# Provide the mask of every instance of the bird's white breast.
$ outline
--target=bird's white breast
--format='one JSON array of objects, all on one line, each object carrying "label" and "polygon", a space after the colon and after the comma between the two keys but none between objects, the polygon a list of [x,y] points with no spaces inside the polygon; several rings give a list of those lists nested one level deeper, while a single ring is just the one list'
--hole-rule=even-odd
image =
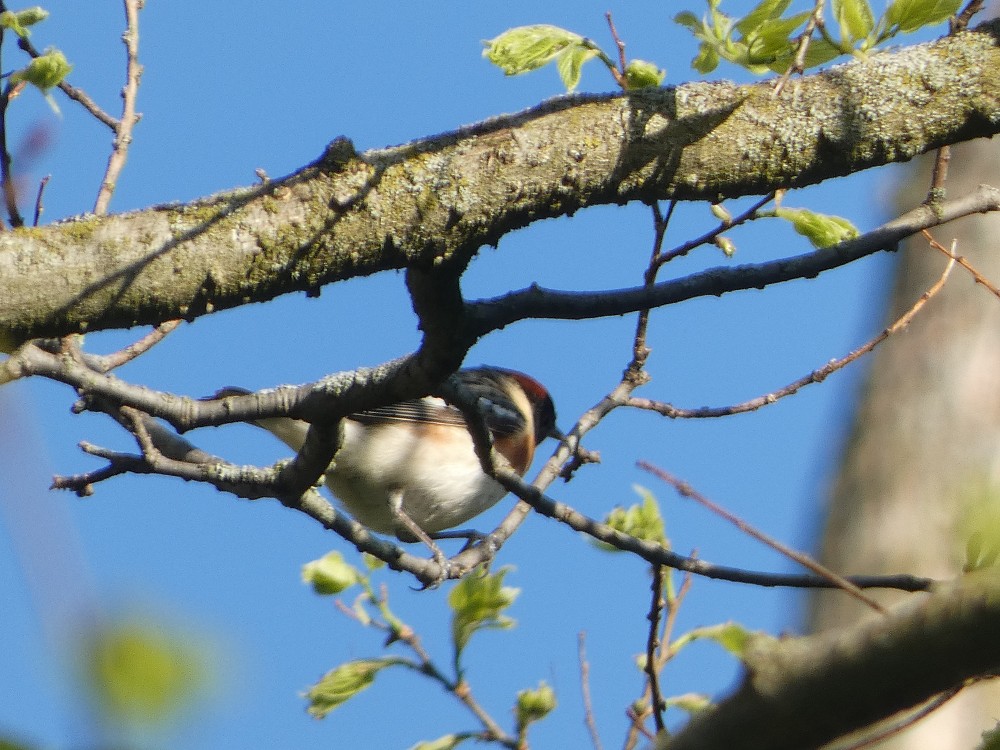
[{"label": "bird's white breast", "polygon": [[401,423],[383,423],[367,426],[348,419],[343,422],[343,441],[325,483],[357,520],[373,530],[384,533],[395,533],[397,525],[390,509],[390,496],[393,491],[402,490],[403,509],[418,526],[430,533],[459,526],[498,502],[507,492],[481,471],[469,433],[452,425]]}]

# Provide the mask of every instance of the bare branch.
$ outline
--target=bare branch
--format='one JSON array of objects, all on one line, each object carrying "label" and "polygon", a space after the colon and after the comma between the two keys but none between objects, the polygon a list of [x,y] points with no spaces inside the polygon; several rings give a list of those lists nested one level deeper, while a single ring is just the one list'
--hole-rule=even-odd
[{"label": "bare branch", "polygon": [[954,246],[950,249],[946,248],[934,239],[928,231],[924,230],[922,234],[929,242],[932,247],[963,267],[972,275],[976,283],[982,285],[995,296],[1000,298],[1000,288],[977,270],[969,260],[963,256],[956,255]]},{"label": "bare branch", "polygon": [[680,279],[662,282],[651,288],[641,287],[590,293],[547,290],[536,286],[494,298],[469,302],[469,319],[473,334],[481,336],[527,318],[573,320],[622,315],[644,309],[665,306],[704,296],[716,296],[740,290],[758,289],[794,279],[809,278],[883,250],[893,250],[898,242],[922,230],[973,214],[1000,210],[1000,190],[983,185],[968,195],[942,203],[934,208],[920,206],[892,221],[853,240],[806,254],[753,265],[714,268]]},{"label": "bare branch", "polygon": [[[711,564],[700,559],[681,555],[654,543],[631,537],[585,515],[564,504],[551,499],[535,486],[524,482],[515,472],[494,468],[493,477],[509,491],[525,502],[520,505],[529,506],[542,515],[557,520],[575,531],[584,533],[621,550],[635,554],[650,563],[677,569],[710,578],[768,587],[833,588],[833,584],[827,579],[820,576],[766,573]],[[902,574],[883,576],[847,576],[846,579],[859,588],[889,588],[907,591],[926,591],[936,583],[932,579]],[[482,555],[478,545],[461,553],[452,559],[467,568]],[[485,543],[495,543],[493,532]]]},{"label": "bare branch", "polygon": [[823,22],[823,11],[826,0],[815,0],[814,9],[806,25],[796,43],[796,51],[792,61],[787,69],[777,81],[774,88],[774,95],[779,97],[793,74],[801,74],[805,69],[805,58],[814,32]]},{"label": "bare branch", "polygon": [[639,461],[637,465],[673,487],[680,495],[693,500],[734,525],[744,533],[829,581],[834,586],[843,590],[856,598],[880,614],[887,614],[885,608],[862,592],[861,589],[839,574],[822,565],[811,557],[791,548],[728,511],[696,490],[689,484],[680,480],[668,472],[645,461]]},{"label": "bare branch", "polygon": [[589,676],[590,670],[586,652],[586,635],[582,630],[578,635],[578,660],[580,668],[580,679],[585,718],[585,722],[594,750],[603,750],[602,744],[594,716],[591,697]]},{"label": "bare branch", "polygon": [[[117,130],[118,122],[108,114],[88,95],[83,90],[72,85],[65,81],[58,83],[58,88],[68,97],[78,103],[99,121],[113,131]],[[42,53],[37,50],[28,38],[18,37],[18,47],[32,58],[40,57]]]},{"label": "bare branch", "polygon": [[671,404],[643,398],[633,397],[628,400],[627,406],[654,411],[670,418],[715,418],[754,411],[796,393],[806,386],[822,382],[830,375],[870,352],[894,334],[905,329],[928,301],[943,288],[957,259],[953,259],[946,266],[940,278],[897,320],[868,342],[841,358],[832,360],[825,365],[775,391],[738,404],[721,407],[702,407],[691,409],[678,408]]},{"label": "bare branch", "polygon": [[663,593],[664,568],[660,566],[653,566],[652,570],[650,611],[647,616],[649,624],[646,647],[646,659],[645,670],[647,677],[654,725],[657,733],[662,732],[665,728],[663,714],[665,709],[659,683],[659,664],[656,656],[662,645],[658,639],[659,619],[665,605]]},{"label": "bare branch", "polygon": [[121,37],[126,49],[126,82],[122,91],[123,105],[122,114],[114,127],[115,135],[112,149],[96,200],[93,213],[101,216],[106,213],[120,174],[124,167],[132,140],[133,127],[141,117],[136,111],[139,84],[142,73],[142,66],[138,61],[139,33],[139,12],[144,4],[144,0],[124,0],[126,19],[126,30]]}]

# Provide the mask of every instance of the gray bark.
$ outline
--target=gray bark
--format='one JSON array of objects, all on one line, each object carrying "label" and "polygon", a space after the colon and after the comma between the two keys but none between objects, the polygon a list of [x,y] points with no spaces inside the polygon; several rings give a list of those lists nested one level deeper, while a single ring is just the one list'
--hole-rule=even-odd
[{"label": "gray bark", "polygon": [[[947,286],[927,307],[904,334],[894,337],[876,352],[841,468],[830,495],[828,517],[823,535],[821,560],[839,572],[908,572],[945,579],[959,574],[964,561],[968,505],[1000,485],[1000,301],[958,268]],[[941,750],[976,747],[982,730],[997,723],[1000,691],[995,687],[970,689],[914,729],[883,746],[897,748],[935,748]],[[945,247],[957,237],[957,250],[995,283],[1000,277],[1000,216],[983,215],[966,218],[933,232]],[[903,312],[940,274],[946,259],[916,236],[901,250],[888,318]],[[957,195],[1000,174],[1000,143],[979,141],[953,148],[947,192]],[[813,596],[810,628],[820,630],[842,627],[870,614],[846,597],[823,593]],[[916,190],[927,189],[927,168],[908,182]],[[900,599],[890,591],[877,594],[886,603]],[[906,195],[906,203],[920,196]]]}]

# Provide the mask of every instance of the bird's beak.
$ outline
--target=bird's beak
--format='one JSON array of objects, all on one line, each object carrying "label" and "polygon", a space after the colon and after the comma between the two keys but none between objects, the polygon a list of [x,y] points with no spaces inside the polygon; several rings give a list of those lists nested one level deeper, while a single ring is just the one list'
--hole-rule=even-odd
[{"label": "bird's beak", "polygon": [[553,427],[549,432],[547,436],[555,439],[561,442],[565,441],[566,437],[557,427]]}]

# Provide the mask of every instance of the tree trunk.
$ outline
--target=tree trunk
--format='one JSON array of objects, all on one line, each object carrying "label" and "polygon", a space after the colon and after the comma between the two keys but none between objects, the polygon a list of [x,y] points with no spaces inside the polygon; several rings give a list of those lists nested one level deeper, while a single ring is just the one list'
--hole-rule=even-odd
[{"label": "tree trunk", "polygon": [[[929,303],[907,330],[893,337],[876,351],[839,472],[830,493],[828,517],[821,542],[821,560],[840,573],[908,572],[947,579],[960,574],[964,562],[970,504],[1000,489],[1000,301],[958,266],[944,289]],[[930,717],[879,747],[905,748],[966,749],[978,746],[982,731],[1000,721],[1000,690],[996,685],[968,689]],[[887,320],[898,318],[939,276],[948,260],[917,235],[901,248]],[[936,239],[947,248],[957,238],[957,253],[968,258],[993,283],[1000,281],[1000,215],[978,215],[937,230]],[[1000,174],[1000,142],[980,140],[953,147],[947,195],[955,197]],[[847,596],[825,593],[811,599],[810,626],[814,631],[836,627],[873,615]],[[928,161],[902,192],[902,202],[913,206],[930,183]],[[896,602],[903,594],[880,593],[881,601]]]}]

